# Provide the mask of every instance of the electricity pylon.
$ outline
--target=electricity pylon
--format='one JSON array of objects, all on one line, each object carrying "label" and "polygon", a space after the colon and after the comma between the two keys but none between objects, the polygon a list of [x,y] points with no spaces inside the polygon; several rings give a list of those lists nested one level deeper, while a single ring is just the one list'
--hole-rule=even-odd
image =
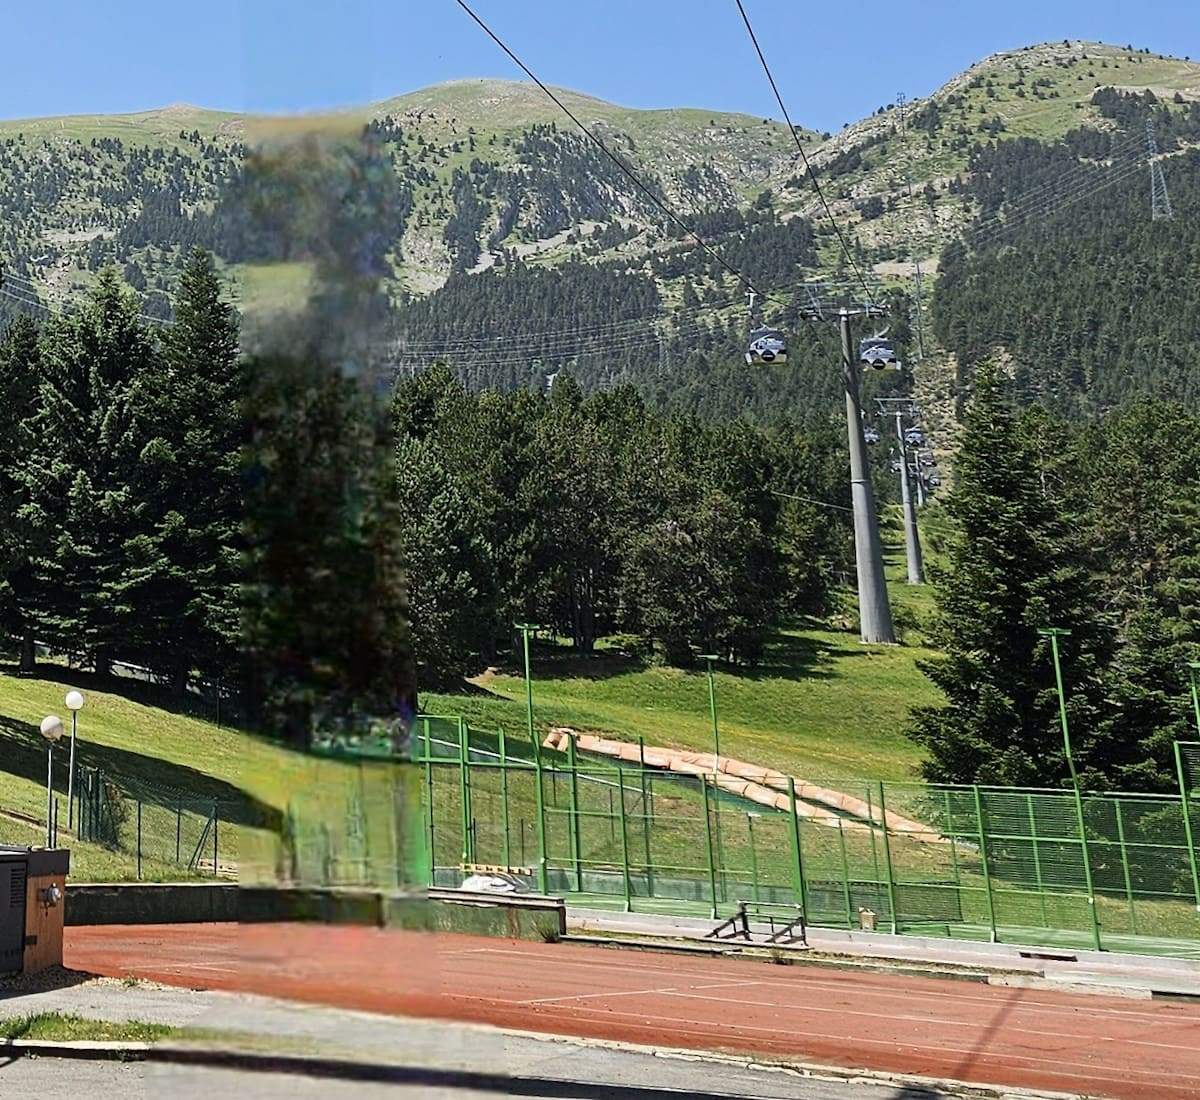
[{"label": "electricity pylon", "polygon": [[1171,205],[1158,153],[1152,119],[1146,119],[1147,157],[1150,171],[1152,220],[1170,220],[1173,216]]}]

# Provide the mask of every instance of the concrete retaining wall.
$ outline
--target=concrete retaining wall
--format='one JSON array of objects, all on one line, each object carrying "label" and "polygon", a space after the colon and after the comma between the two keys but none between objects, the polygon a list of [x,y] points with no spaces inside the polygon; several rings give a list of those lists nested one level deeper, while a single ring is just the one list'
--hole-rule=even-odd
[{"label": "concrete retaining wall", "polygon": [[239,922],[253,923],[303,921],[453,932],[532,940],[552,938],[565,933],[565,904],[558,898],[463,895],[451,890],[433,890],[434,895],[386,893],[364,888],[246,887],[223,883],[165,884],[129,883],[125,884],[68,884],[65,916],[67,925]]},{"label": "concrete retaining wall", "polygon": [[233,883],[129,883],[107,884],[68,883],[66,890],[65,925],[185,923],[237,921],[239,888]]}]

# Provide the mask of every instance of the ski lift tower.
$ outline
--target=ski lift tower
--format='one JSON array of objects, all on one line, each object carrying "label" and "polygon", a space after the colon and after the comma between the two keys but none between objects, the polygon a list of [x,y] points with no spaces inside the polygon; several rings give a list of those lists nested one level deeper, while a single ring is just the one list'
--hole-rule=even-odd
[{"label": "ski lift tower", "polygon": [[[905,397],[876,398],[876,404],[881,414],[894,418],[900,457],[899,472],[905,541],[908,585],[919,585],[924,583],[922,554],[915,510],[909,480],[909,468],[904,423],[906,417],[911,419],[916,416],[917,406],[913,399]],[[917,480],[920,484],[921,475],[918,464]]]},{"label": "ski lift tower", "polygon": [[884,571],[877,512],[869,474],[858,373],[859,359],[853,337],[853,323],[856,318],[883,316],[887,310],[871,301],[857,305],[840,305],[828,311],[823,308],[817,296],[810,290],[808,294],[809,303],[801,312],[812,322],[824,322],[836,315],[840,329],[843,378],[845,391],[860,628],[862,642],[895,644],[895,635]]}]

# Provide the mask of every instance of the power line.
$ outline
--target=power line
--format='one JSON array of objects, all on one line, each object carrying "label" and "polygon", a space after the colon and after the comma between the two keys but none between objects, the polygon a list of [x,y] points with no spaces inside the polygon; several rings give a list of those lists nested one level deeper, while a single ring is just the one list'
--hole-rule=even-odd
[{"label": "power line", "polygon": [[771,494],[780,497],[796,500],[846,512],[852,512],[853,508],[824,501],[818,499],[800,495],[782,492],[774,490],[770,490]]},{"label": "power line", "polygon": [[808,176],[811,181],[822,206],[838,238],[845,255],[863,287],[869,304],[874,305],[868,285],[852,254],[845,236],[826,199],[820,183],[809,162],[806,152],[788,112],[785,104],[758,40],[744,6],[741,0],[735,0],[745,26],[760,61],[762,67],[802,159]]},{"label": "power line", "polygon": [[758,290],[750,279],[720,256],[700,235],[681,218],[630,168],[566,106],[554,92],[536,76],[533,72],[464,0],[455,1],[492,40],[584,134],[648,199],[677,226],[690,236],[725,269],[749,289],[765,299],[770,297]]}]

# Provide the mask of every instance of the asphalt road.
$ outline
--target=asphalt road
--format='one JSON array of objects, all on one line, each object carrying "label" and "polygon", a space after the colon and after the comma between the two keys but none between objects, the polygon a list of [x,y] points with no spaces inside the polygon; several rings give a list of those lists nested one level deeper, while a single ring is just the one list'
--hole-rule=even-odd
[{"label": "asphalt road", "polygon": [[[445,1086],[423,1080],[392,1084],[223,1069],[152,1064],[27,1058],[0,1065],[0,1095],[38,1100],[89,1098],[101,1095],[118,1096],[123,1100],[212,1100],[224,1097],[251,1100],[348,1100],[414,1100],[418,1097],[451,1100],[504,1096],[522,1100],[648,1100],[654,1094],[643,1084],[629,1086],[545,1081],[531,1082],[527,1088],[518,1083],[500,1090]],[[715,1094],[698,1082],[699,1091],[683,1086],[659,1093],[666,1100],[723,1096],[771,1100],[776,1096],[806,1100],[932,1100],[940,1094],[877,1086],[865,1083],[811,1081],[801,1085],[799,1091],[761,1093],[757,1091]],[[703,1068],[692,1069],[693,1078],[708,1078]],[[748,1090],[762,1084],[748,1081]]]}]

